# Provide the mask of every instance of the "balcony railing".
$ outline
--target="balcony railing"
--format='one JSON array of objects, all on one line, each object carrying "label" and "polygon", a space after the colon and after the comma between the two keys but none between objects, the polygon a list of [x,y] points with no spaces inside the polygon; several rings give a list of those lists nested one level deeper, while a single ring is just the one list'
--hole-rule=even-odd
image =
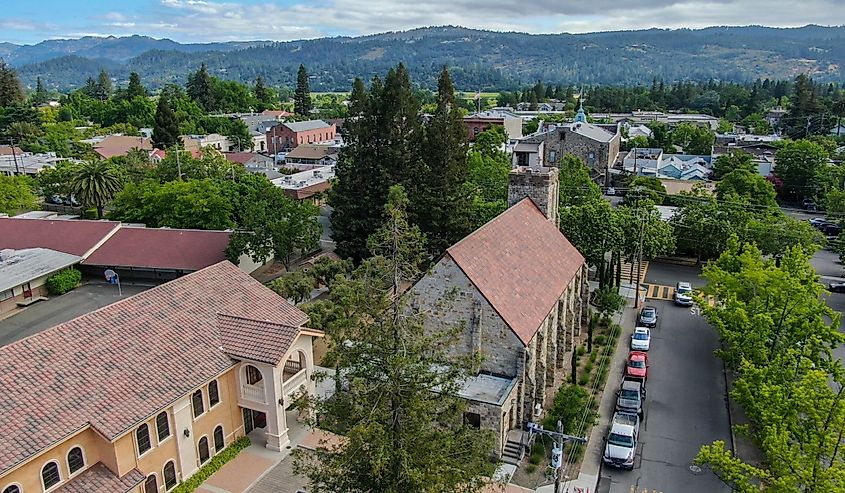
[{"label": "balcony railing", "polygon": [[307,382],[306,371],[307,370],[303,369],[298,372],[283,382],[283,392],[286,397],[288,397],[299,390],[299,388]]},{"label": "balcony railing", "polygon": [[244,399],[260,403],[266,403],[265,390],[263,384],[257,384],[253,385],[247,384],[242,384],[242,395]]}]

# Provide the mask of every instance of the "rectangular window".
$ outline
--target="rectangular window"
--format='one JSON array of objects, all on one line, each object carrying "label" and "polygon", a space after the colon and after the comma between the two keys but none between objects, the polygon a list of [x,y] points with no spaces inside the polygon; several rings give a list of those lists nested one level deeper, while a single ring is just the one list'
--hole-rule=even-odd
[{"label": "rectangular window", "polygon": [[202,391],[201,389],[195,392],[192,397],[193,415],[195,419],[204,413],[204,405]]},{"label": "rectangular window", "polygon": [[169,422],[169,418],[166,411],[159,414],[156,419],[156,425],[158,441],[159,443],[163,441],[170,436]]},{"label": "rectangular window", "polygon": [[148,425],[144,424],[136,429],[136,439],[138,450],[139,457],[151,449],[151,442]]},{"label": "rectangular window", "polygon": [[213,407],[220,402],[218,384],[216,380],[213,381],[208,384],[208,392],[209,408]]},{"label": "rectangular window", "polygon": [[520,166],[528,166],[529,160],[529,153],[525,152],[518,152],[517,155],[517,165]]},{"label": "rectangular window", "polygon": [[552,150],[549,154],[550,163],[555,163],[556,161],[556,151]]},{"label": "rectangular window", "polygon": [[0,291],[0,301],[3,301],[9,299],[13,297],[13,289],[9,289],[4,291]]},{"label": "rectangular window", "polygon": [[468,412],[464,412],[464,423],[468,426],[476,429],[480,429],[481,423],[481,418],[480,414],[476,413]]}]

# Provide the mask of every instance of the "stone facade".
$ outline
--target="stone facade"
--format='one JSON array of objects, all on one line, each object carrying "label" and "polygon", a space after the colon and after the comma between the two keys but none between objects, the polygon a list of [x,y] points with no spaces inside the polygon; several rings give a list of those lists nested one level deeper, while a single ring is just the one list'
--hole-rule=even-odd
[{"label": "stone facade", "polygon": [[510,207],[527,197],[531,198],[537,207],[555,224],[559,224],[559,182],[558,169],[542,167],[517,167],[509,173],[508,202]]},{"label": "stone facade", "polygon": [[592,124],[579,122],[556,127],[546,132],[528,137],[523,141],[531,142],[544,141],[545,145],[543,162],[548,166],[558,166],[564,155],[571,154],[580,158],[593,170],[594,174],[603,176],[607,169],[613,166],[618,156],[620,148],[621,136],[618,131],[614,134]]}]

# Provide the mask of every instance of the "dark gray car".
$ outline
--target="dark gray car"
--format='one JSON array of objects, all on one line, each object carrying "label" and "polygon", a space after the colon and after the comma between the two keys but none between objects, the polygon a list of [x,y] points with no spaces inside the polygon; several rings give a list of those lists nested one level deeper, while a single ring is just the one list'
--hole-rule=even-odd
[{"label": "dark gray car", "polygon": [[643,401],[645,397],[645,389],[640,380],[629,379],[627,378],[623,380],[622,385],[617,395],[615,410],[623,412],[633,413],[641,416],[643,413]]},{"label": "dark gray car", "polygon": [[658,316],[658,312],[655,306],[645,306],[641,311],[639,315],[639,321],[637,325],[646,327],[651,328],[655,328],[657,324]]}]

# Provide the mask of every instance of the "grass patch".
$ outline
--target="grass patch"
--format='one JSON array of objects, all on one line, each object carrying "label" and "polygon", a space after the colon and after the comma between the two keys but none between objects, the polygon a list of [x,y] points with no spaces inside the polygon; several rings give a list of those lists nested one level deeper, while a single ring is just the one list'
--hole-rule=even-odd
[{"label": "grass patch", "polygon": [[177,485],[172,491],[172,493],[191,493],[224,465],[238,455],[244,449],[250,445],[250,439],[244,436],[238,439],[215,456],[188,479]]},{"label": "grass patch", "polygon": [[537,469],[537,465],[530,463],[525,467],[525,471],[529,474],[530,474],[534,473]]}]

